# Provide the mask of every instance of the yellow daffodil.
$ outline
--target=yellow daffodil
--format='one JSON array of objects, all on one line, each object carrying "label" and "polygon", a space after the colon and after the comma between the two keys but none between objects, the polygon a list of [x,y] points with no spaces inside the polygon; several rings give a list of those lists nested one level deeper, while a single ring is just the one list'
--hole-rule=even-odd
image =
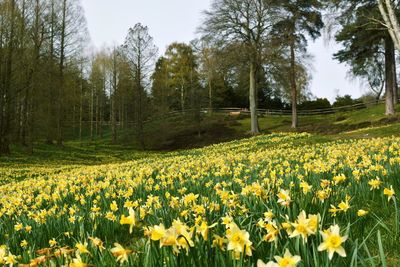
[{"label": "yellow daffodil", "polygon": [[266,264],[261,260],[259,259],[257,262],[257,267],[295,267],[301,261],[301,257],[297,255],[293,256],[287,248],[283,257],[277,256],[274,257],[276,261],[276,262],[271,261]]},{"label": "yellow daffodil", "polygon": [[19,223],[15,225],[14,228],[15,231],[21,231],[19,230],[23,229],[23,224],[21,223]]},{"label": "yellow daffodil", "polygon": [[28,242],[26,240],[22,240],[20,244],[20,245],[22,248],[26,248],[28,246]]},{"label": "yellow daffodil", "polygon": [[215,223],[209,226],[207,223],[208,222],[203,221],[202,222],[197,228],[197,233],[200,233],[204,240],[207,241],[208,239],[208,235],[209,229],[210,229],[216,226],[218,224],[216,223]]},{"label": "yellow daffodil", "polygon": [[370,186],[371,187],[370,190],[379,189],[379,188],[381,184],[382,183],[378,177],[375,179],[373,179],[368,182],[368,183]]},{"label": "yellow daffodil", "polygon": [[166,234],[166,230],[163,224],[160,224],[150,228],[150,236],[151,240],[156,241],[157,241],[163,238]]},{"label": "yellow daffodil", "polygon": [[220,236],[216,235],[215,234],[213,239],[212,246],[213,247],[217,248],[217,247],[223,251],[225,251],[225,245],[227,242],[228,241],[224,238]]},{"label": "yellow daffodil", "polygon": [[252,249],[251,247],[252,243],[249,239],[249,234],[246,230],[241,230],[236,224],[232,223],[227,231],[226,238],[228,242],[227,249],[227,250],[232,251],[236,253],[236,255],[243,253],[247,255],[247,256],[251,256],[252,254]]},{"label": "yellow daffodil", "polygon": [[385,194],[388,198],[388,202],[389,201],[394,197],[395,193],[395,192],[392,186],[389,187],[391,188],[385,188],[384,191],[384,196]]},{"label": "yellow daffodil", "polygon": [[1,245],[0,248],[0,264],[4,264],[5,263],[4,259],[7,254],[7,247],[5,245]]},{"label": "yellow daffodil", "polygon": [[78,252],[81,254],[90,254],[90,253],[87,248],[87,243],[78,243],[74,246],[76,247]]},{"label": "yellow daffodil", "polygon": [[117,201],[112,201],[112,204],[111,202],[110,207],[111,211],[117,211],[118,210],[118,206],[116,202]]},{"label": "yellow daffodil", "polygon": [[320,231],[321,236],[323,237],[323,241],[318,247],[318,251],[327,251],[329,259],[331,260],[335,252],[339,254],[342,257],[346,257],[346,253],[342,245],[347,239],[347,236],[340,236],[340,229],[338,225],[333,225],[328,229],[324,231]]},{"label": "yellow daffodil", "polygon": [[294,230],[290,236],[290,238],[292,238],[300,235],[303,239],[304,242],[308,242],[307,241],[308,236],[313,234],[314,233],[312,229],[310,228],[309,223],[309,221],[311,220],[307,219],[307,216],[304,210],[298,215],[297,221],[295,223],[291,223],[294,228]]},{"label": "yellow daffodil", "polygon": [[9,266],[11,267],[18,263],[17,258],[17,257],[9,252],[8,251],[8,255],[4,257],[4,263]]},{"label": "yellow daffodil", "polygon": [[278,198],[278,203],[282,205],[282,206],[286,206],[286,207],[290,205],[291,199],[290,194],[289,196],[289,191],[287,190],[281,189],[279,193],[277,194]]},{"label": "yellow daffodil", "polygon": [[85,267],[89,266],[89,265],[83,262],[81,258],[79,253],[77,253],[76,256],[76,258],[72,259],[72,261],[69,266],[70,267]]},{"label": "yellow daffodil", "polygon": [[128,261],[128,255],[132,253],[132,250],[128,250],[123,247],[118,243],[114,243],[114,246],[110,251],[114,257],[116,257],[118,262],[121,264]]},{"label": "yellow daffodil", "polygon": [[344,201],[344,202],[342,201],[338,206],[341,211],[346,212],[347,212],[347,211],[350,207],[350,206],[348,202],[349,201]]},{"label": "yellow daffodil", "polygon": [[91,241],[93,246],[99,248],[100,250],[104,250],[105,248],[103,244],[103,241],[100,239],[96,237],[89,237],[89,238]]},{"label": "yellow daffodil", "polygon": [[133,209],[134,208],[129,208],[129,216],[122,215],[121,219],[120,220],[120,224],[123,225],[128,225],[130,226],[129,231],[129,233],[132,233],[133,229],[133,227],[137,225],[136,217],[135,212]]},{"label": "yellow daffodil", "polygon": [[306,194],[310,192],[312,188],[313,187],[306,182],[304,181],[300,183],[300,187],[302,190],[304,194]]},{"label": "yellow daffodil", "polygon": [[49,240],[49,243],[50,247],[53,247],[57,245],[57,241],[53,238],[54,239]]},{"label": "yellow daffodil", "polygon": [[360,217],[366,216],[368,213],[369,212],[362,209],[361,209],[357,211],[357,216]]}]

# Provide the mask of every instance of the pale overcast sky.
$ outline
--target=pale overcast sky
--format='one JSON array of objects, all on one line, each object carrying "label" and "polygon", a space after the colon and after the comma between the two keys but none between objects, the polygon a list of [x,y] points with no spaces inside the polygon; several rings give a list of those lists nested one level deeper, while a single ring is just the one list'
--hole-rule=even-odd
[{"label": "pale overcast sky", "polygon": [[[160,48],[160,53],[164,52],[167,45],[175,41],[184,42],[188,42],[196,37],[196,29],[200,24],[202,20],[202,11],[210,8],[211,0],[82,0],[83,9],[84,8],[92,43],[96,48],[100,48],[105,45],[120,44],[123,42],[129,28],[139,22],[149,27],[149,32],[153,36],[155,43]],[[339,91],[339,95],[348,94],[358,98],[364,91],[357,82],[352,82],[347,79],[347,67],[333,60],[332,55],[339,47],[332,43],[328,48],[321,38],[314,43],[310,43],[309,52],[314,56],[313,67],[313,80],[311,86],[311,90],[314,95],[320,97],[327,97],[331,102]]]}]

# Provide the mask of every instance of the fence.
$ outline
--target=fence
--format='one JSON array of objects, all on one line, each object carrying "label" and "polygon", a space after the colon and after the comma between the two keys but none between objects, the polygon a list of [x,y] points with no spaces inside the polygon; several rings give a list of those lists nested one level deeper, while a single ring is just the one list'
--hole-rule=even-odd
[{"label": "fence", "polygon": [[[300,116],[313,116],[333,114],[347,111],[356,110],[366,109],[386,102],[383,98],[382,100],[364,103],[357,103],[357,104],[338,107],[334,107],[325,109],[303,110],[298,110],[297,113]],[[210,113],[215,114],[222,114],[234,116],[241,115],[250,115],[250,111],[248,109],[238,108],[219,108],[215,109],[204,108],[200,109],[201,114],[206,114]],[[186,109],[184,110],[174,111],[161,115],[157,116],[153,116],[148,119],[143,123],[150,123],[155,121],[168,119],[179,118],[197,111],[199,110],[191,109]],[[293,112],[289,109],[257,109],[258,115],[267,116],[290,116]],[[101,124],[104,126],[111,126],[110,122],[105,121]],[[127,122],[127,125],[131,126],[135,126],[137,124],[134,122]],[[88,125],[92,122],[88,121],[85,121],[84,124]],[[116,124],[119,126],[119,122]],[[93,122],[94,124],[97,122]]]}]

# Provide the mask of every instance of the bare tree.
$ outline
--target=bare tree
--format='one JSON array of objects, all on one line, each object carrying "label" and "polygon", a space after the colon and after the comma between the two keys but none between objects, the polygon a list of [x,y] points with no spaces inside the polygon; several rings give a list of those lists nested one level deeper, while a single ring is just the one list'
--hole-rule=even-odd
[{"label": "bare tree", "polygon": [[111,72],[112,74],[110,92],[110,102],[111,106],[110,113],[112,136],[112,143],[116,143],[117,141],[117,124],[116,126],[117,120],[117,111],[116,98],[118,87],[119,72],[118,71],[118,59],[120,52],[118,48],[114,47],[112,52],[111,55]]},{"label": "bare tree", "polygon": [[129,64],[131,72],[131,75],[134,81],[133,87],[136,94],[136,99],[135,104],[136,110],[137,136],[143,148],[145,146],[144,141],[143,131],[145,95],[150,85],[150,76],[153,70],[158,51],[157,47],[154,45],[153,38],[149,35],[148,28],[139,23],[134,26],[135,27],[129,29],[123,48],[124,54]]},{"label": "bare tree", "polygon": [[204,25],[200,30],[206,36],[218,43],[225,44],[240,43],[247,55],[249,70],[249,96],[251,116],[251,133],[255,134],[259,133],[259,128],[257,112],[257,95],[258,91],[256,87],[256,81],[257,67],[261,64],[264,45],[274,21],[275,12],[273,7],[269,1],[261,0],[245,0],[241,1],[231,0],[214,0],[210,11],[205,12],[205,18]]}]

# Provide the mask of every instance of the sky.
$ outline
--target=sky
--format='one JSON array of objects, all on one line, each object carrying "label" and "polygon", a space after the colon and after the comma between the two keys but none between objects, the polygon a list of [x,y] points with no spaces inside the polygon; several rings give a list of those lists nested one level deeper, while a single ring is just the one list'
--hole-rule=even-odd
[{"label": "sky", "polygon": [[[209,9],[212,0],[81,0],[85,13],[89,30],[91,41],[94,48],[99,49],[105,46],[109,46],[122,44],[124,40],[129,28],[140,22],[144,25],[148,26],[150,35],[154,38],[154,42],[159,48],[160,55],[163,53],[168,45],[174,41],[187,43],[196,37],[196,30],[201,24],[203,16],[202,11]],[[332,59],[332,55],[341,47],[332,41],[327,45],[322,37],[316,41],[309,43],[308,51],[314,57],[312,63],[312,71],[311,92],[317,97],[326,97],[332,102],[338,94],[340,95],[349,94],[355,97],[359,97],[366,91],[359,82],[349,79],[347,74],[349,69],[346,65],[340,64],[336,61]]]}]

